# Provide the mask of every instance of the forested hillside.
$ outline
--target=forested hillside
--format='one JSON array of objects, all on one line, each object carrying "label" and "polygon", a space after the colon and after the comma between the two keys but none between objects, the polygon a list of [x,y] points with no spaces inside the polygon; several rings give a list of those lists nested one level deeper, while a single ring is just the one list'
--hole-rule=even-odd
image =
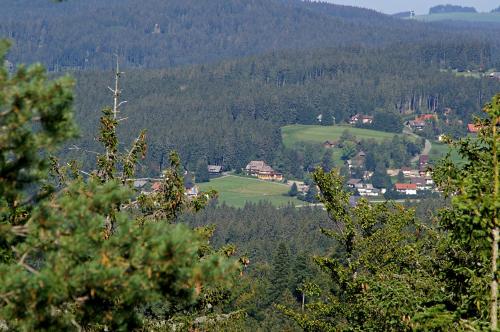
[{"label": "forested hillside", "polygon": [[119,54],[123,67],[157,68],[196,63],[207,63],[223,59],[254,55],[278,49],[307,49],[329,46],[380,46],[404,42],[409,44],[425,40],[444,41],[454,36],[462,40],[469,40],[484,36],[494,41],[498,40],[498,28],[489,28],[488,33],[469,28],[454,28],[428,25],[417,22],[400,20],[368,10],[324,3],[306,2],[295,0],[218,0],[206,1],[184,0],[153,0],[67,1],[55,6],[49,1],[7,0],[2,2],[0,14],[0,36],[12,39],[15,43],[10,52],[8,59],[15,63],[41,62],[50,70],[111,68],[114,62],[114,54]]},{"label": "forested hillside", "polygon": [[[252,158],[262,158],[270,162],[278,160],[286,166],[291,164],[281,145],[280,127],[289,124],[316,124],[318,115],[322,114],[325,120],[322,124],[331,124],[334,116],[337,123],[344,122],[355,113],[373,114],[377,108],[390,112],[403,112],[407,110],[418,113],[434,111],[441,115],[447,108],[449,118],[463,121],[458,130],[465,132],[466,122],[479,112],[483,103],[500,89],[500,83],[494,80],[459,77],[452,73],[439,71],[444,63],[466,64],[478,68],[490,53],[490,47],[480,42],[451,42],[443,46],[426,45],[397,49],[392,48],[375,50],[362,48],[334,49],[294,52],[275,52],[265,56],[225,62],[212,66],[203,65],[171,70],[128,70],[122,79],[124,99],[128,101],[121,115],[129,118],[122,123],[123,133],[129,140],[137,128],[147,128],[150,157],[147,167],[149,172],[158,172],[162,154],[173,148],[178,150],[191,169],[201,159],[238,169]],[[77,117],[82,128],[80,146],[93,150],[99,110],[112,101],[107,87],[112,80],[112,72],[84,72],[76,74]]]},{"label": "forested hillside", "polygon": [[[395,18],[370,10],[318,2],[294,0],[2,0],[0,6],[0,331],[342,331],[498,331],[499,299],[498,251],[500,242],[500,25],[485,23],[426,23]],[[451,6],[440,6],[433,11],[457,10]]]}]

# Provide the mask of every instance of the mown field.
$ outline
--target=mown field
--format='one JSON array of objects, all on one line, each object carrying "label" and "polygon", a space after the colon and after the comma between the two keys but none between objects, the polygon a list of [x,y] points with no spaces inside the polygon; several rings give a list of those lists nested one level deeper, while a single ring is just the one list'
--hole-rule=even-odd
[{"label": "mown field", "polygon": [[288,185],[280,183],[264,181],[252,178],[242,177],[233,175],[213,179],[208,183],[203,183],[199,185],[201,190],[216,190],[219,194],[219,203],[225,202],[228,206],[243,207],[247,201],[256,203],[262,200],[269,201],[277,207],[286,205],[290,203],[297,205],[303,205],[307,203],[291,197],[285,196],[290,188]]},{"label": "mown field", "polygon": [[443,158],[451,151],[451,158],[453,162],[461,163],[462,159],[458,154],[458,152],[454,149],[450,150],[450,146],[446,144],[438,142],[432,142],[432,148],[430,154],[429,153],[430,162],[434,164],[435,163]]},{"label": "mown field", "polygon": [[339,139],[343,132],[347,130],[359,139],[372,139],[380,141],[387,139],[391,139],[396,134],[372,130],[357,128],[345,125],[333,126],[303,125],[289,125],[281,128],[283,142],[286,147],[293,147],[298,142],[306,142],[322,144],[325,140],[335,140]]},{"label": "mown field", "polygon": [[444,14],[421,15],[415,17],[415,19],[422,21],[429,22],[450,20],[455,21],[479,22],[488,23],[500,23],[500,13],[442,13]]}]

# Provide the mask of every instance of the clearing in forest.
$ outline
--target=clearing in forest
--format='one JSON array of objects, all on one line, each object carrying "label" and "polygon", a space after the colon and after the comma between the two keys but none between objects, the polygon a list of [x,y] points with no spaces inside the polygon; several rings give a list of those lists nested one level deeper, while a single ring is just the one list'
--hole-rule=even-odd
[{"label": "clearing in forest", "polygon": [[357,128],[345,125],[330,126],[310,125],[289,125],[281,128],[282,138],[284,145],[289,148],[293,147],[298,142],[305,142],[323,144],[326,140],[330,140],[330,141],[339,139],[344,131],[347,130],[358,139],[373,139],[378,141],[382,141],[387,139],[391,139],[397,134],[366,129]]},{"label": "clearing in forest", "polygon": [[225,202],[228,206],[243,207],[246,202],[251,202],[256,203],[264,200],[269,201],[274,205],[278,207],[292,203],[296,205],[301,205],[308,204],[297,199],[286,195],[290,189],[288,185],[281,183],[265,181],[258,179],[232,175],[222,177],[213,179],[210,182],[199,184],[201,190],[205,191],[213,189],[217,191],[219,195],[219,203]]}]

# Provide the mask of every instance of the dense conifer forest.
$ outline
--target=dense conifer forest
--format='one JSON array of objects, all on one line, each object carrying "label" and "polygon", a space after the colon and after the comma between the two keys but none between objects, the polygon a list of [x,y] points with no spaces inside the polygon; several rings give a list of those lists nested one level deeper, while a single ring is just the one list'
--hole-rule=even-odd
[{"label": "dense conifer forest", "polygon": [[453,36],[459,40],[481,39],[491,41],[497,46],[500,28],[494,25],[488,26],[488,31],[475,27],[449,27],[445,25],[431,25],[397,19],[374,11],[330,4],[295,0],[217,0],[204,2],[183,0],[112,1],[65,1],[54,7],[49,1],[9,0],[3,1],[0,15],[0,35],[16,40],[8,58],[14,63],[30,63],[41,61],[51,72],[66,69],[112,69],[115,54],[121,56],[123,67],[160,68],[197,63],[211,63],[224,59],[254,55],[281,49],[309,49],[321,47],[358,46],[378,47],[384,45],[410,44],[432,40],[439,44]]},{"label": "dense conifer forest", "polygon": [[[121,0],[55,1],[5,0],[0,5],[0,331],[498,331],[498,266],[500,187],[499,138],[500,109],[500,26],[493,23],[427,23],[400,19],[370,10],[319,2],[292,0]],[[222,168],[221,179],[228,175],[272,184],[267,180],[253,177],[244,167],[252,160],[268,162],[287,182],[285,194],[304,204],[276,206],[262,193],[262,201],[237,208],[225,204],[215,190],[199,191],[197,183],[213,179],[208,165]],[[284,142],[283,127],[339,128],[343,130],[334,140]],[[435,189],[413,198],[392,190],[395,181],[409,181],[403,170],[412,164]],[[374,188],[389,188],[378,200],[360,197],[360,191],[347,183],[370,177]],[[429,161],[429,142],[442,148],[447,144],[454,150]],[[449,5],[431,8],[431,12],[472,9]],[[414,129],[423,115],[430,119],[423,130]],[[381,137],[361,138],[352,133],[377,133]],[[352,167],[358,157],[363,167]]]},{"label": "dense conifer forest", "polygon": [[[162,154],[171,149],[178,150],[189,169],[194,170],[198,160],[207,159],[209,163],[224,164],[229,169],[239,169],[252,159],[263,159],[271,162],[283,160],[285,171],[296,162],[287,158],[281,142],[280,127],[289,124],[317,124],[317,117],[321,114],[326,119],[322,124],[346,123],[353,114],[374,114],[378,108],[388,112],[401,112],[409,110],[419,113],[435,112],[442,116],[447,109],[451,109],[450,122],[462,121],[461,125],[448,128],[445,133],[466,133],[466,125],[492,95],[500,89],[498,80],[461,77],[441,70],[444,66],[453,68],[467,64],[471,68],[479,68],[485,60],[492,66],[491,47],[481,42],[449,41],[443,54],[439,45],[427,44],[412,47],[372,49],[360,48],[336,49],[316,49],[312,51],[276,52],[263,56],[227,61],[212,66],[202,65],[166,70],[127,70],[123,80],[123,98],[129,102],[123,109],[124,116],[128,117],[122,128],[124,135],[130,139],[135,128],[147,128],[150,148],[148,171],[158,170]],[[90,72],[74,73],[78,83],[76,91],[77,119],[81,126],[83,140],[77,144],[93,151],[98,105],[104,105],[109,97],[106,87],[112,78],[112,72]],[[446,64],[442,63],[446,54]]]}]

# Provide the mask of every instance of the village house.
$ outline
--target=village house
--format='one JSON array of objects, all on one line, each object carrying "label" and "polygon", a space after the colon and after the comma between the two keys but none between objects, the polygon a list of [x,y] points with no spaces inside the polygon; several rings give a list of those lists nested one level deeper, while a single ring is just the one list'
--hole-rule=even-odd
[{"label": "village house", "polygon": [[361,183],[363,181],[360,179],[352,179],[352,178],[348,180],[347,185],[349,188],[353,188],[353,189],[355,188],[357,184]]},{"label": "village house", "polygon": [[268,165],[263,161],[252,161],[246,166],[245,171],[247,175],[251,175],[263,180],[282,181],[284,176],[280,173],[275,171],[272,167]]},{"label": "village house", "polygon": [[353,125],[356,124],[360,123],[363,124],[372,124],[373,122],[374,117],[373,116],[357,114],[353,116],[350,119],[349,123]]},{"label": "village house", "polygon": [[432,173],[429,167],[424,165],[423,165],[419,167],[419,171],[418,173],[420,177],[429,177],[433,174]]},{"label": "village house", "polygon": [[291,187],[294,183],[297,187],[297,190],[302,193],[307,193],[309,190],[309,186],[304,183],[305,182],[299,181],[288,181],[287,184]]},{"label": "village house", "polygon": [[369,180],[373,177],[374,173],[373,171],[364,171],[362,177],[364,181],[368,181]]},{"label": "village house", "polygon": [[412,120],[408,122],[408,126],[409,125],[411,129],[419,131],[421,131],[425,128],[426,124],[426,122],[424,121],[418,121]]},{"label": "village house", "polygon": [[413,177],[409,180],[411,184],[415,184],[417,186],[417,190],[419,191],[426,190],[430,190],[432,189],[432,185],[429,185],[424,177]]},{"label": "village house", "polygon": [[429,121],[436,120],[437,120],[437,116],[434,114],[424,114],[420,116],[416,116],[414,120],[408,121],[407,124],[411,129],[420,131],[424,129]]},{"label": "village house", "polygon": [[467,127],[469,133],[476,134],[479,132],[479,126],[477,126],[474,124],[468,124]]},{"label": "village house", "polygon": [[154,192],[158,192],[160,191],[162,186],[161,182],[154,182],[151,187],[152,191]]},{"label": "village house", "polygon": [[327,140],[327,141],[324,142],[323,145],[324,148],[335,148],[337,146],[337,142]]},{"label": "village house", "polygon": [[389,177],[394,177],[398,175],[400,171],[400,169],[387,169],[387,175],[391,176]]},{"label": "village house", "polygon": [[500,72],[493,72],[489,74],[489,77],[492,79],[500,80]]},{"label": "village house", "polygon": [[147,180],[135,180],[133,184],[134,188],[137,189],[141,189],[145,187],[148,182]]},{"label": "village house", "polygon": [[420,175],[419,170],[408,168],[410,167],[402,167],[401,170],[405,178],[416,177],[417,177]]},{"label": "village house", "polygon": [[208,170],[209,174],[213,176],[220,175],[222,172],[223,171],[223,167],[219,165],[208,165]]},{"label": "village house", "polygon": [[400,183],[396,183],[394,186],[395,191],[407,195],[417,195],[417,185],[415,184]]},{"label": "village house", "polygon": [[370,184],[359,183],[355,185],[355,188],[361,197],[377,197],[383,194],[382,190],[372,187],[374,185]]},{"label": "village house", "polygon": [[192,183],[186,183],[185,186],[185,195],[189,197],[187,198],[194,198],[198,196],[199,192],[199,187]]}]

